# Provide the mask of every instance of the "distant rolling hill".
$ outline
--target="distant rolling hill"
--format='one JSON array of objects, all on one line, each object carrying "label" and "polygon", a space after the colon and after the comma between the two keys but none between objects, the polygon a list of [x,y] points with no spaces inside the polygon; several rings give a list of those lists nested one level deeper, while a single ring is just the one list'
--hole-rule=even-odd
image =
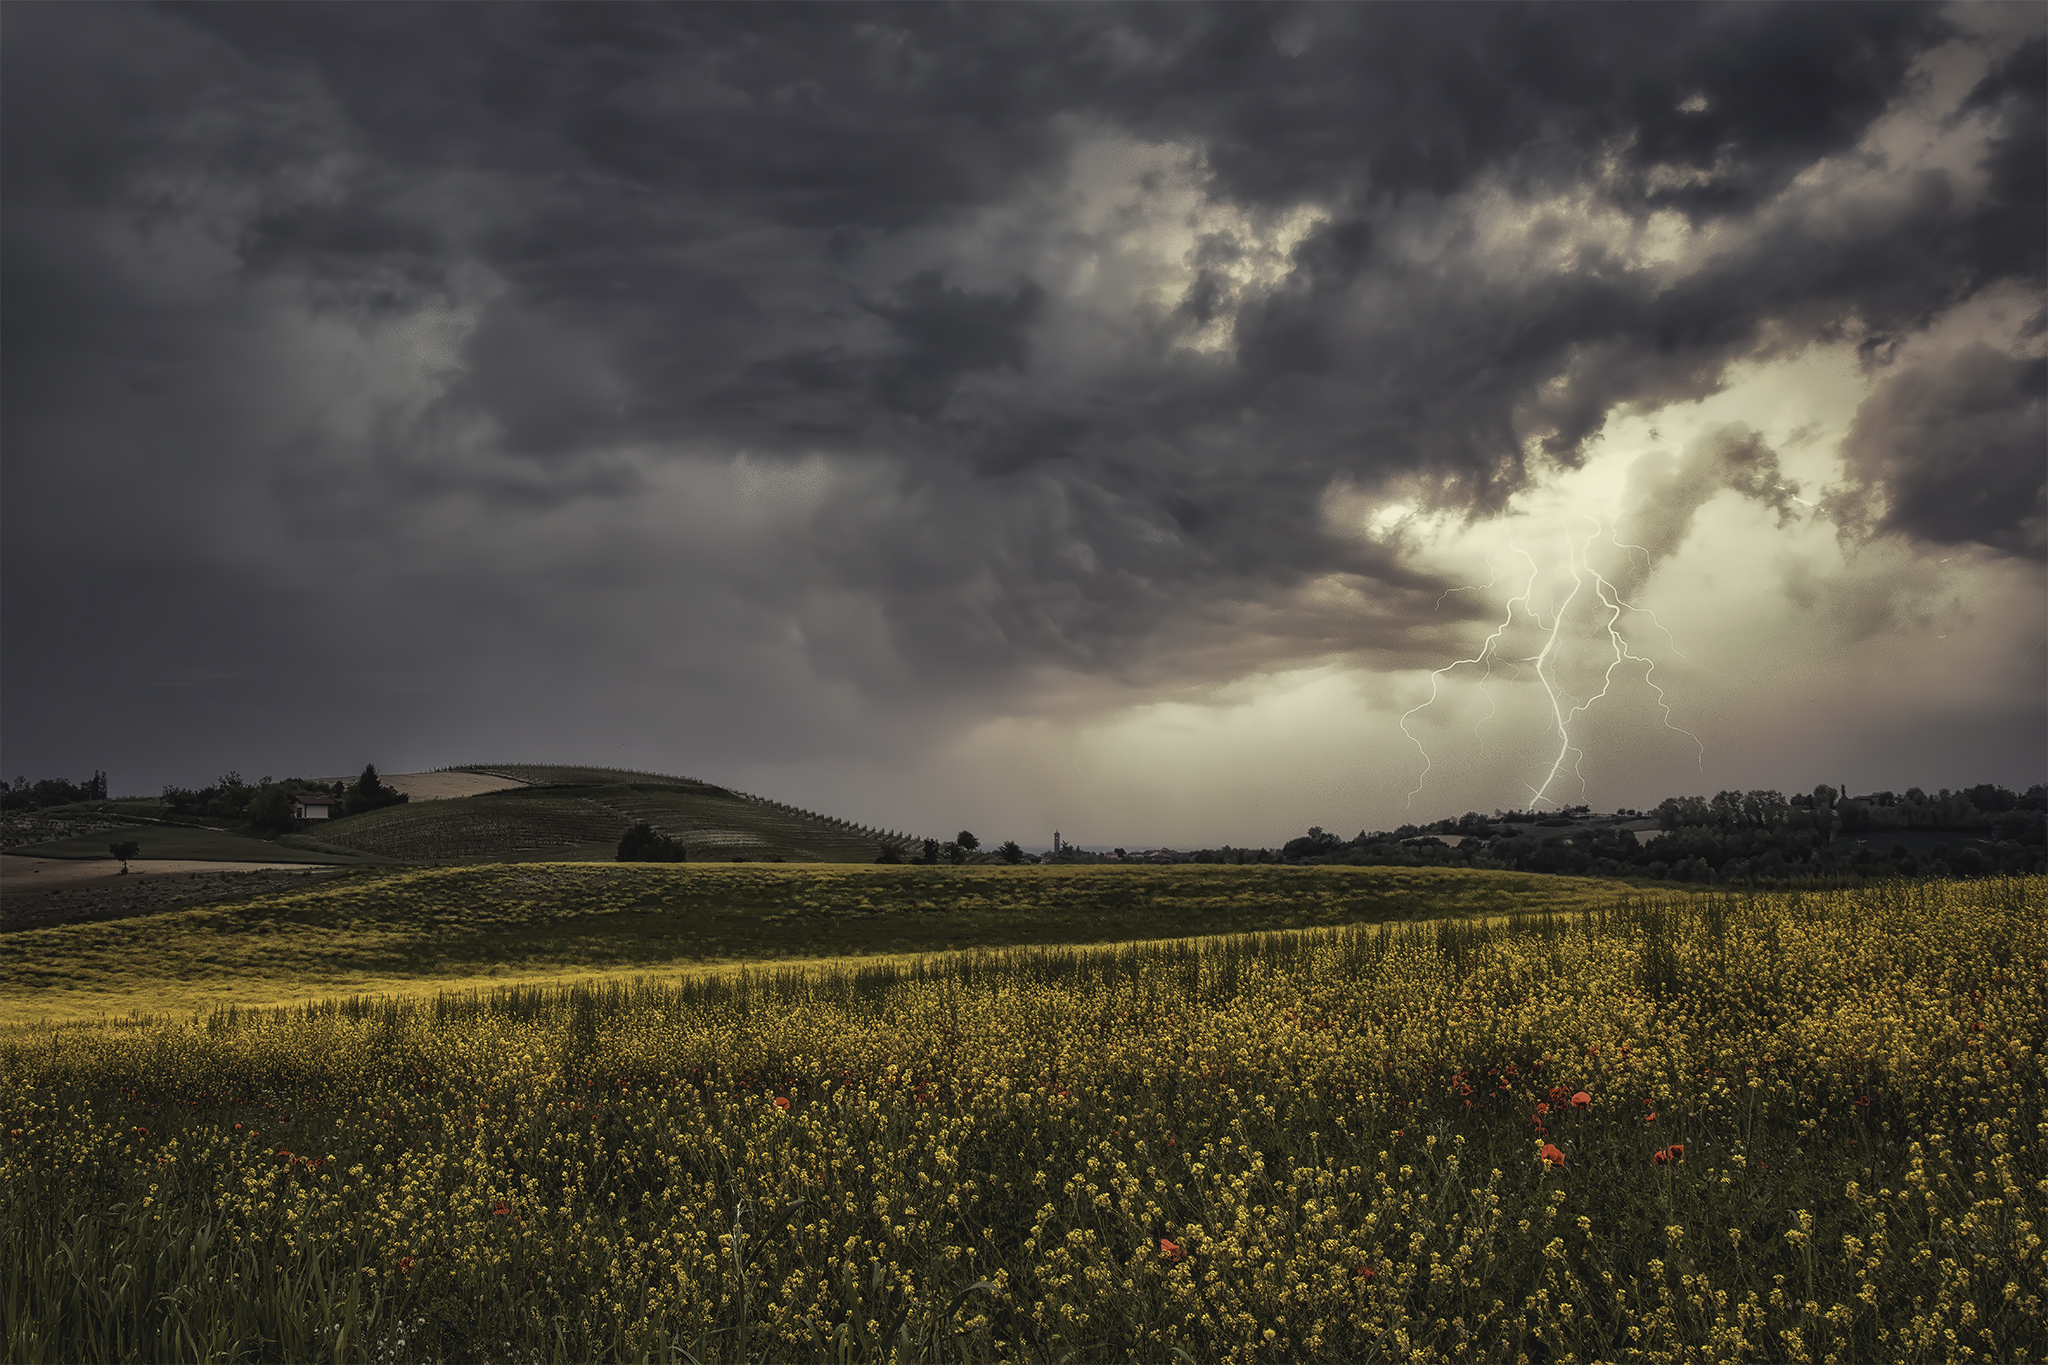
[{"label": "distant rolling hill", "polygon": [[330,822],[316,830],[318,844],[403,860],[583,860],[612,858],[621,834],[641,820],[682,842],[693,861],[874,862],[884,844],[915,852],[922,839],[899,832],[877,830],[684,777],[619,769],[505,763],[447,770],[528,784],[473,796],[419,801]]}]

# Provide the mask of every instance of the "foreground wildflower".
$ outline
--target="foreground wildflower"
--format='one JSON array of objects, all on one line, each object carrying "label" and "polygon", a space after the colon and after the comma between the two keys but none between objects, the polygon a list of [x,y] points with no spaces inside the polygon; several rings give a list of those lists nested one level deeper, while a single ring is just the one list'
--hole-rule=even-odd
[{"label": "foreground wildflower", "polygon": [[[175,1331],[251,1359],[1071,1359],[1978,1360],[2048,1359],[2038,1261],[2048,1198],[2034,1124],[2048,1122],[2048,925],[2038,884],[1718,901],[1712,918],[1680,901],[1563,935],[1542,926],[1337,934],[833,972],[532,991],[0,1036],[0,1265],[36,1268],[131,1258],[146,1278],[15,1276],[10,1359],[177,1355]],[[265,1147],[236,1121],[289,1132],[311,1156]],[[101,1322],[122,1323],[135,1347],[93,1336]],[[1645,1158],[1644,1113],[1669,1137]]]}]

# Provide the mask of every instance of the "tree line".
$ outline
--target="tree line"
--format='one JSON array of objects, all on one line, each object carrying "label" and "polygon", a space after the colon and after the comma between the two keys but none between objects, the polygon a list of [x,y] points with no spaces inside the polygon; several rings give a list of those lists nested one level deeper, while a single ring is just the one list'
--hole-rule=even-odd
[{"label": "tree line", "polygon": [[26,776],[17,776],[11,785],[0,786],[0,810],[35,810],[88,801],[102,801],[107,799],[107,779],[104,771],[95,771],[92,777],[79,784],[60,778],[47,778],[31,783]]},{"label": "tree line", "polygon": [[301,778],[275,779],[266,775],[252,785],[234,770],[222,775],[207,787],[191,789],[166,784],[160,795],[168,814],[212,821],[240,821],[259,833],[276,833],[294,828],[295,797],[302,795],[326,795],[336,800],[338,816],[356,815],[409,801],[409,797],[383,782],[373,764],[368,764],[353,784],[339,780],[327,783]]},{"label": "tree line", "polygon": [[[1872,876],[1964,876],[2048,871],[2048,786],[2037,784],[2018,794],[1993,783],[1929,794],[1918,787],[1851,798],[1824,784],[1805,795],[1763,790],[1668,798],[1651,812],[1619,811],[1622,817],[1655,818],[1659,832],[1649,839],[1599,820],[1584,805],[1548,813],[1495,811],[1492,818],[1473,812],[1423,825],[1360,834],[1348,841],[1316,828],[1282,847],[1286,862],[1491,868],[1587,875],[1638,876],[1687,882],[1773,882]],[[1958,836],[1929,844],[1928,835]]]},{"label": "tree line", "polygon": [[[165,784],[159,798],[165,816],[245,825],[259,833],[278,833],[294,827],[294,796],[313,793],[334,798],[339,816],[358,814],[406,802],[409,798],[382,781],[371,763],[353,783],[336,780],[330,783],[301,778],[275,779],[267,775],[252,783],[232,769],[199,789]],[[55,778],[31,782],[22,775],[10,785],[0,788],[0,810],[33,810],[109,799],[106,773],[100,770],[82,784]]]}]

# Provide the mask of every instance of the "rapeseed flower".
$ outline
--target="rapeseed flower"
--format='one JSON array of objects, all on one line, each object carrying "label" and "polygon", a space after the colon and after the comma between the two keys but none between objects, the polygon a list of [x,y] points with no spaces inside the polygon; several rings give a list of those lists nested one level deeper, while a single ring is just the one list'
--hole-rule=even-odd
[{"label": "rapeseed flower", "polygon": [[[47,1323],[42,1355],[96,1359],[82,1323],[106,1319],[159,1330],[172,1303],[226,1353],[249,1356],[846,1358],[1553,1359],[2042,1358],[2041,1228],[2048,1215],[2036,1125],[2048,1124],[2048,927],[2037,882],[1652,903],[1600,922],[1353,933],[886,967],[504,992],[0,1038],[0,1184],[12,1265],[45,1266],[102,1226],[167,1276],[130,1304],[114,1279],[58,1287],[18,1277],[13,1321]],[[341,1351],[292,1333],[344,1319],[357,1265],[384,1305],[379,1325]],[[231,1117],[241,1099],[323,1156],[268,1155]],[[180,1250],[202,1224],[241,1279],[215,1283]],[[1650,1154],[1620,1095],[1679,1134]]]}]

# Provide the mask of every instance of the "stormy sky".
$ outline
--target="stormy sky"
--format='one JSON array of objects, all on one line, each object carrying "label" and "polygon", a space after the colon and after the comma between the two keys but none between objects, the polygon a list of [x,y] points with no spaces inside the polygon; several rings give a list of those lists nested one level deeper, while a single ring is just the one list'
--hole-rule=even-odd
[{"label": "stormy sky", "polygon": [[2048,10],[2032,5],[325,5],[9,5],[0,11],[0,486],[5,774],[109,776],[122,794],[212,779],[518,761],[614,764],[690,774],[892,828],[1110,845],[1256,843],[1548,801],[1608,808],[1733,787],[2027,785],[2048,769],[2048,430],[2043,246],[2048,246]]}]

